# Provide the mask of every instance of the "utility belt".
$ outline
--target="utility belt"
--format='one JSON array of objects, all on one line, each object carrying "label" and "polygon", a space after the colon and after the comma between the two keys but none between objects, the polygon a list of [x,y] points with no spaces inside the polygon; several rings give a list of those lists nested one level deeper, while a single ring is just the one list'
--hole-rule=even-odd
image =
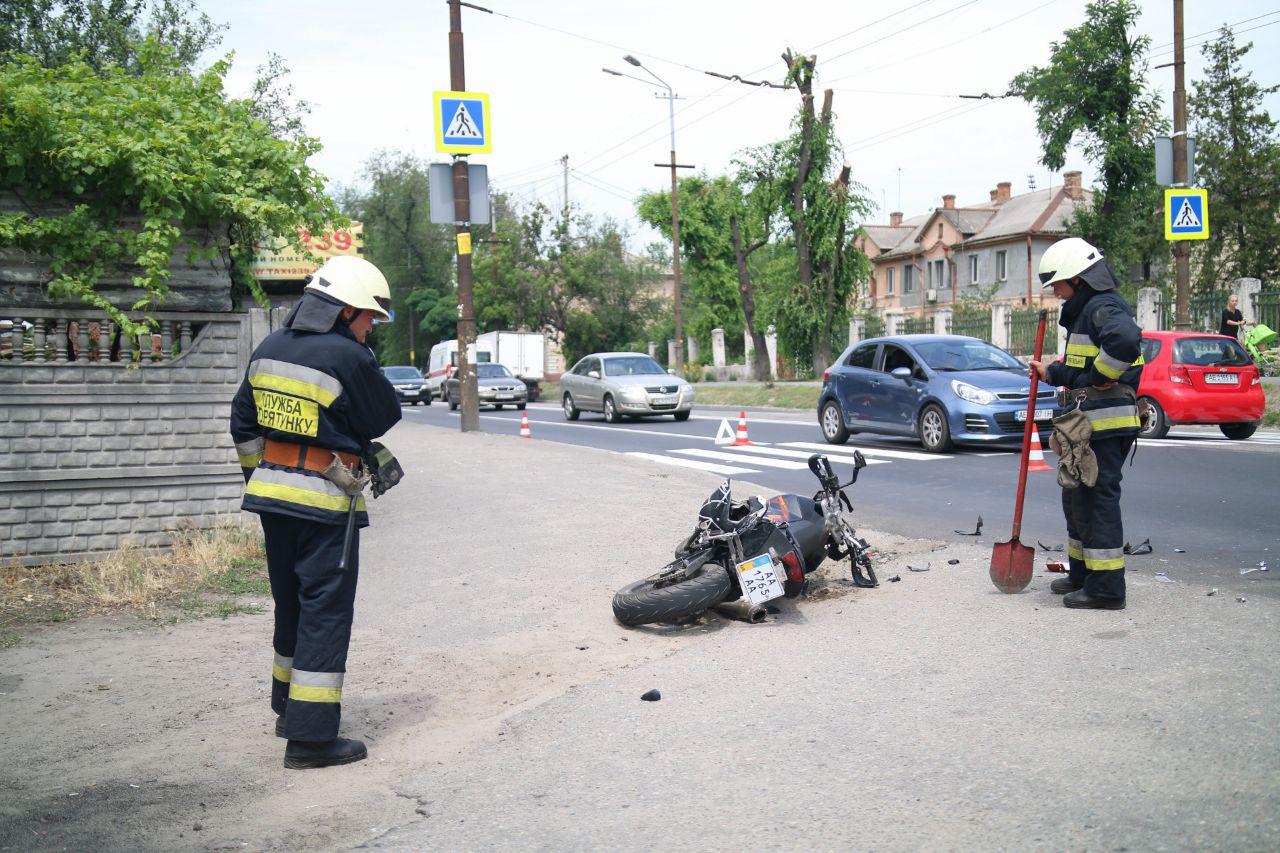
[{"label": "utility belt", "polygon": [[1118,383],[1107,389],[1098,389],[1092,386],[1072,389],[1060,388],[1057,392],[1057,402],[1060,407],[1076,408],[1087,402],[1108,401],[1125,399],[1136,405],[1137,395],[1133,388],[1125,384]]},{"label": "utility belt", "polygon": [[333,451],[320,447],[270,439],[266,439],[262,458],[267,463],[306,470],[323,475],[337,457],[341,464],[350,468],[356,468],[362,464],[361,457],[357,454],[341,451]]}]

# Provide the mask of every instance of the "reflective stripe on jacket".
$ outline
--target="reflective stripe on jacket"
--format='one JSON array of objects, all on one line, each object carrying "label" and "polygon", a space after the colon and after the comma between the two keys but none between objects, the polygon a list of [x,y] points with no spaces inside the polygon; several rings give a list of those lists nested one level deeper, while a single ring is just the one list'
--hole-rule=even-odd
[{"label": "reflective stripe on jacket", "polygon": [[[1141,351],[1141,332],[1127,303],[1113,291],[1104,291],[1093,296],[1076,317],[1069,330],[1064,358],[1047,366],[1047,378],[1050,383],[1070,389],[1078,389],[1115,381],[1137,391],[1144,361]],[[1096,438],[1138,434],[1140,424],[1136,404],[1128,399],[1111,399],[1085,400],[1080,406],[1089,418]]]},{"label": "reflective stripe on jacket", "polygon": [[[262,462],[266,438],[359,454],[400,420],[401,409],[393,387],[380,371],[376,357],[338,321],[329,332],[296,331],[288,326],[270,334],[252,355],[245,377],[232,403],[230,429],[238,458],[247,478],[242,508],[247,511],[277,513],[330,524],[344,524],[351,501],[337,486],[315,472]],[[358,526],[369,524],[362,495],[356,502]]]}]

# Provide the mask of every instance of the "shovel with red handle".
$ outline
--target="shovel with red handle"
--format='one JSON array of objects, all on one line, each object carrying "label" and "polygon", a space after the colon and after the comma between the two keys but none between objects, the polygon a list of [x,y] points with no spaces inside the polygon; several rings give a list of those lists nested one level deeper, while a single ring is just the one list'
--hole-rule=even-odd
[{"label": "shovel with red handle", "polygon": [[[1032,547],[1021,544],[1019,540],[1028,469],[1031,433],[1035,427],[1034,418],[1038,375],[1033,367],[1030,372],[1030,386],[1021,454],[1018,484],[1011,536],[1010,541],[994,543],[990,567],[990,578],[997,588],[1006,593],[1017,593],[1026,588],[1032,578],[1035,552]],[[1034,361],[1041,361],[1047,314],[1043,308],[1039,313],[1039,320],[1034,351]]]}]

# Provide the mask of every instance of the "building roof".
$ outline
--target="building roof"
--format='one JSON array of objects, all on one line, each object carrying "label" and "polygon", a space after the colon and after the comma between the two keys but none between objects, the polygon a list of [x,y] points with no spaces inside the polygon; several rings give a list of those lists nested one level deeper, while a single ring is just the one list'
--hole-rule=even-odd
[{"label": "building roof", "polygon": [[[962,245],[1019,236],[1030,233],[1041,235],[1065,234],[1075,209],[1091,204],[1093,192],[1087,189],[1082,190],[1082,199],[1071,199],[1060,186],[1014,196],[1003,202],[980,204],[954,208],[940,208],[904,221],[902,226],[896,228],[886,225],[866,225],[863,230],[884,252],[872,260],[878,261],[909,256],[919,250],[924,228],[936,214],[945,218],[964,238]],[[888,245],[895,236],[898,241]]]}]

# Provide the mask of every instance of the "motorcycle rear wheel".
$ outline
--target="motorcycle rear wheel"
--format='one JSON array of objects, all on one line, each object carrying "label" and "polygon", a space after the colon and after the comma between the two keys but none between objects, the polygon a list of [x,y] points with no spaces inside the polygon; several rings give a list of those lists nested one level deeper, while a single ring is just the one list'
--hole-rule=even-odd
[{"label": "motorcycle rear wheel", "polygon": [[683,561],[677,561],[661,572],[623,587],[615,594],[612,604],[616,620],[625,625],[634,626],[683,618],[696,615],[722,602],[731,592],[732,582],[726,569],[719,564],[707,562],[696,568],[685,579],[663,584],[670,570]]}]

